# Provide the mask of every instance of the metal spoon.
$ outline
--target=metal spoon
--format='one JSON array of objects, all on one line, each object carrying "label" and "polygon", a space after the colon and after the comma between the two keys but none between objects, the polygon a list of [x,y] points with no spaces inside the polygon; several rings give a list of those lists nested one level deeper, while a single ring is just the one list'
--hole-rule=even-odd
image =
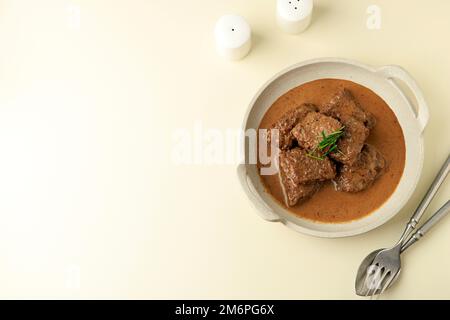
[{"label": "metal spoon", "polygon": [[[380,287],[380,283],[376,282],[380,280],[379,276],[372,272],[372,278],[367,276],[368,272],[370,275],[370,269],[371,265],[375,270],[374,261],[376,255],[384,249],[379,249],[374,251],[365,258],[359,267],[357,274],[357,277],[355,285],[355,289],[357,294],[362,296],[366,296],[371,292],[367,290],[367,287]],[[450,199],[445,204],[424,223],[401,247],[400,254],[402,253],[412,245],[422,238],[427,232],[445,216],[450,213]],[[398,277],[401,270],[400,268],[389,283],[385,283],[381,289],[380,294],[391,287]],[[377,290],[374,289],[374,295]]]},{"label": "metal spoon", "polygon": [[[446,204],[424,224],[425,230],[420,229],[413,235],[414,240],[407,240],[417,225],[423,214],[450,170],[450,155],[442,167],[426,194],[408,223],[399,241],[392,248],[386,249],[380,249],[372,252],[363,260],[358,270],[355,285],[355,290],[357,295],[370,296],[381,293],[391,286],[398,277],[401,269],[401,263],[400,256],[401,252],[415,242],[438,221],[447,214],[447,209]],[[406,242],[409,246],[402,248]]]}]

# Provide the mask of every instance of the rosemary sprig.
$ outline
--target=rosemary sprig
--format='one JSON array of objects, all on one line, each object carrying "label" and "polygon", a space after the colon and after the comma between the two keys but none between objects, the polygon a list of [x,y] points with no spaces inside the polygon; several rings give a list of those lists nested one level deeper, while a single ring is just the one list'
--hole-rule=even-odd
[{"label": "rosemary sprig", "polygon": [[324,160],[327,155],[331,153],[340,152],[337,148],[337,143],[339,139],[344,133],[344,126],[339,129],[327,135],[324,129],[321,133],[322,139],[313,150],[308,153],[307,152],[307,156],[319,160]]}]

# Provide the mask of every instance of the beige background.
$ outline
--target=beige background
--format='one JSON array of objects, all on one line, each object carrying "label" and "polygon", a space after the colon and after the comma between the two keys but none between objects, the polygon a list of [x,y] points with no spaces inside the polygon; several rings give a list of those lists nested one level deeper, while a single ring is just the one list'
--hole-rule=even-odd
[{"label": "beige background", "polygon": [[[273,0],[206,0],[202,1],[130,0],[0,0],[0,298],[284,298],[288,299],[355,298],[353,287],[355,271],[362,258],[373,249],[392,244],[450,150],[450,51],[448,40],[450,2],[442,0],[426,1],[317,0],[313,23],[306,32],[298,36],[285,35],[275,27]],[[430,107],[431,119],[425,134],[426,152],[423,175],[414,197],[395,219],[379,229],[358,237],[334,240],[318,239],[298,234],[278,224],[268,223],[259,218],[241,190],[236,178],[234,165],[208,166],[174,166],[170,160],[173,130],[182,127],[192,130],[198,120],[207,128],[238,128],[251,97],[267,79],[283,68],[303,60],[322,56],[343,57],[375,65],[400,64],[419,81]],[[450,298],[450,222],[449,218],[404,256],[404,271],[399,282],[384,298]],[[214,23],[221,15],[230,12],[239,13],[248,20],[254,30],[254,47],[249,56],[238,63],[225,62],[216,55],[212,34]],[[367,7],[376,3],[382,10],[381,30],[370,30],[366,27]],[[447,180],[427,213],[434,211],[450,197],[450,184]]]}]

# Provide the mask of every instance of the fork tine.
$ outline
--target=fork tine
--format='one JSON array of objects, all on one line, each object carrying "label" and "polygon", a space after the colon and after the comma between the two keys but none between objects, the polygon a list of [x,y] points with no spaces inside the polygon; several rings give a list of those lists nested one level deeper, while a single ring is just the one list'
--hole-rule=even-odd
[{"label": "fork tine", "polygon": [[[391,271],[386,269],[386,270],[383,276],[380,280],[376,287],[375,291],[373,293],[370,298],[372,300],[378,300],[380,296],[386,289],[389,285],[393,278],[392,275]],[[377,290],[379,290],[378,294],[377,291]],[[384,281],[384,285],[383,283]]]},{"label": "fork tine", "polygon": [[390,274],[389,278],[388,278],[383,286],[382,291],[381,289],[380,295],[384,293],[390,285],[394,279],[396,275],[395,273],[390,273]]},{"label": "fork tine", "polygon": [[[368,296],[372,296],[376,291],[379,284],[382,279],[384,272],[383,268],[381,267],[377,264],[373,265],[370,266],[375,270],[369,274],[370,273],[367,273],[366,278],[366,282],[365,282],[367,290],[365,294],[366,298]],[[374,292],[371,291],[374,290]]]},{"label": "fork tine", "polygon": [[391,271],[383,267],[380,268],[380,273],[381,273],[378,279],[379,279],[373,287],[373,292],[370,293],[371,290],[368,291],[368,296],[372,297],[373,296],[377,294],[377,292],[380,288],[385,278],[390,272]]},{"label": "fork tine", "polygon": [[377,294],[377,291],[379,291],[382,284],[385,278],[389,273],[389,270],[384,269],[384,270],[379,280],[376,285],[375,285],[372,293],[371,296],[372,297]]}]

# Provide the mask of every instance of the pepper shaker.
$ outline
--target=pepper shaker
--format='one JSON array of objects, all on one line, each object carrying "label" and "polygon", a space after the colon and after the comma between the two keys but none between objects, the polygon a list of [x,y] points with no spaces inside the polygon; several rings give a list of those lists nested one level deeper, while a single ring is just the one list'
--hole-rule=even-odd
[{"label": "pepper shaker", "polygon": [[225,58],[231,60],[237,60],[241,59],[247,55],[251,48],[251,28],[244,18],[238,15],[230,15],[223,15],[217,22],[214,30],[217,49],[220,55]]},{"label": "pepper shaker", "polygon": [[302,32],[308,27],[310,23],[313,10],[313,0],[277,0],[277,22],[280,28],[287,33],[292,34],[297,34]]}]

